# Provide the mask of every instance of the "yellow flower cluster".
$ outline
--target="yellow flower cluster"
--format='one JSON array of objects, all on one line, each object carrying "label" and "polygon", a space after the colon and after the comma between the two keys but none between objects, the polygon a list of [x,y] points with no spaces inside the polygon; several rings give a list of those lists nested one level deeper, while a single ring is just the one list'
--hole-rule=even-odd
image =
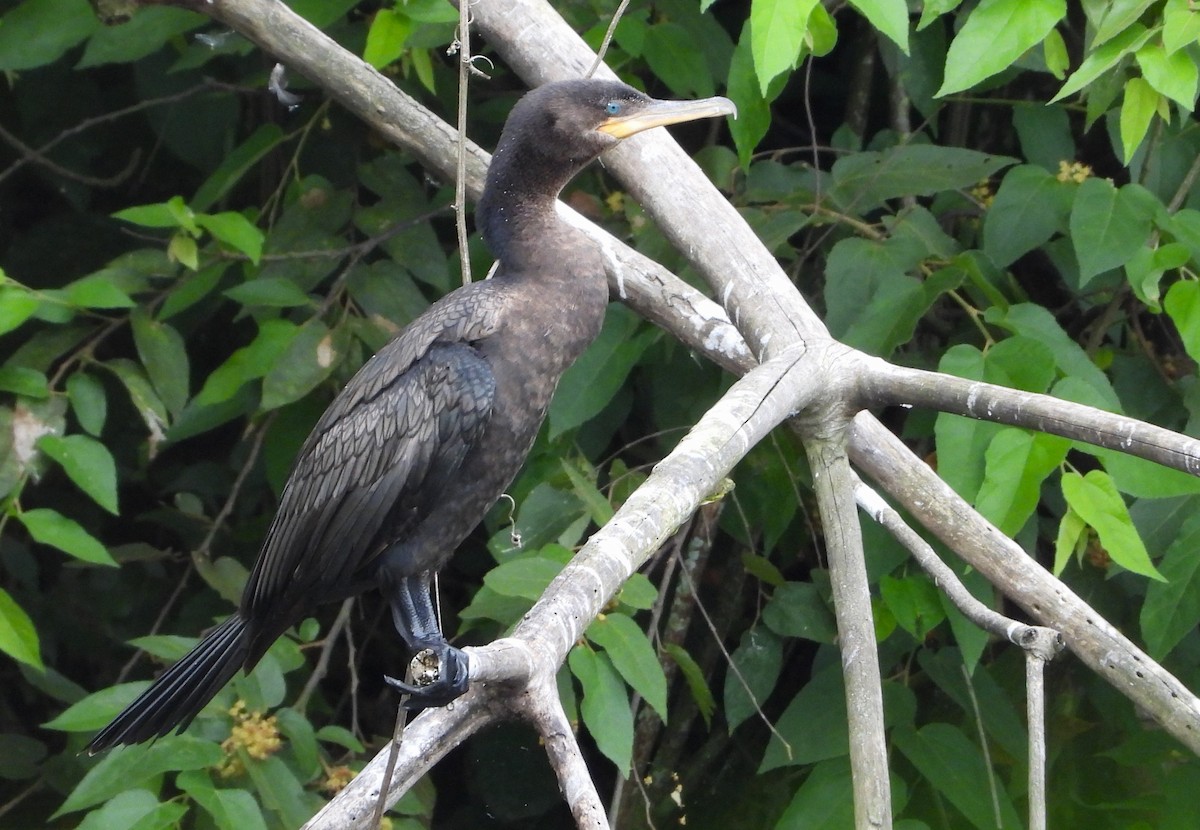
[{"label": "yellow flower cluster", "polygon": [[1069,162],[1065,160],[1060,160],[1059,165],[1059,171],[1056,177],[1059,182],[1070,182],[1081,183],[1092,175],[1092,168],[1088,165],[1078,162]]},{"label": "yellow flower cluster", "polygon": [[219,775],[226,778],[234,777],[245,771],[238,750],[244,750],[247,755],[256,760],[264,760],[281,748],[282,742],[275,716],[266,717],[260,712],[247,710],[245,701],[239,699],[229,710],[229,714],[235,722],[231,730],[231,735],[221,745],[226,757],[218,768]]},{"label": "yellow flower cluster", "polygon": [[975,185],[971,191],[971,196],[985,209],[990,208],[995,198],[995,193],[989,180],[985,179]]},{"label": "yellow flower cluster", "polygon": [[321,784],[320,789],[324,792],[331,796],[336,794],[346,787],[353,778],[355,773],[350,767],[343,765],[327,768],[325,781]]}]

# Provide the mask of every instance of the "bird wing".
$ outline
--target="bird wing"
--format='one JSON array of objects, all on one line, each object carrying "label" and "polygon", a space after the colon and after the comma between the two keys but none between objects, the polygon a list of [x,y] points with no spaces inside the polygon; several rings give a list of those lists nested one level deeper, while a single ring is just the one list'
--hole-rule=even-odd
[{"label": "bird wing", "polygon": [[261,624],[262,635],[273,638],[320,602],[346,595],[363,565],[406,533],[436,504],[442,486],[481,437],[491,413],[496,384],[490,365],[473,344],[496,331],[495,305],[483,290],[460,290],[432,307],[364,365],[321,417],[300,451],[242,600],[243,617]]}]

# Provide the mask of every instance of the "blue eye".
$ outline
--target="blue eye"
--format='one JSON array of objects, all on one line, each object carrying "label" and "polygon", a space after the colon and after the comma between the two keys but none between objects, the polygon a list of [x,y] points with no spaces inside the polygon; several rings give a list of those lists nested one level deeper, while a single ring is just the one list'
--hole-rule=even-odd
[{"label": "blue eye", "polygon": [[617,101],[611,101],[605,106],[606,112],[610,115],[616,115],[620,113],[622,109],[622,104]]}]

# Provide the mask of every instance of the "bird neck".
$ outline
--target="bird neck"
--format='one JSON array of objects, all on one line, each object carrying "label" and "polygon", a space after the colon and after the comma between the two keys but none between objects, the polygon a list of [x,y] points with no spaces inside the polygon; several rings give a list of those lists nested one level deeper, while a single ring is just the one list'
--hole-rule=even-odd
[{"label": "bird neck", "polygon": [[559,193],[570,180],[591,159],[569,160],[550,156],[541,148],[526,141],[507,141],[501,140],[489,168],[485,187],[476,211],[476,224],[492,252],[505,266],[514,267],[536,259],[539,253],[553,251],[555,238],[573,236],[578,233],[558,216],[556,204]]}]

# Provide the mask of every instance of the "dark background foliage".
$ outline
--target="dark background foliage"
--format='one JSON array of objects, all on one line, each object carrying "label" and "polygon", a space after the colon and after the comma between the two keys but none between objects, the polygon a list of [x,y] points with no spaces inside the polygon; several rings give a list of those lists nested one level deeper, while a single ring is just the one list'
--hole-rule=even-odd
[{"label": "dark background foliage", "polygon": [[[395,698],[380,680],[406,660],[377,597],[327,611],[279,642],[256,671],[223,692],[186,735],[93,759],[77,755],[91,733],[236,601],[295,451],[320,412],[363,359],[458,279],[450,183],[438,180],[295,76],[291,109],[266,91],[273,60],[195,13],[155,5],[109,27],[81,0],[9,2],[0,21],[0,266],[0,650],[0,826],[297,827],[391,729]],[[1194,210],[1196,14],[1183,2],[938,2],[907,12],[903,3],[687,2],[632,3],[607,59],[625,79],[660,97],[730,94],[742,111],[733,125],[691,125],[676,132],[847,343],[897,361],[1062,395],[1191,432],[1194,409],[1200,214]],[[746,457],[729,492],[704,509],[591,629],[559,677],[569,711],[579,716],[603,793],[634,767],[612,801],[621,826],[845,827],[851,822],[846,730],[828,580],[802,453],[782,431]],[[923,412],[882,413],[965,497],[1194,688],[1199,686],[1193,481],[1055,439]],[[616,303],[599,341],[566,379],[525,472],[513,488],[519,549],[503,502],[454,560],[440,582],[448,626],[463,644],[489,641],[519,617],[593,525],[603,522],[730,380]],[[900,827],[1017,827],[1026,807],[1022,656],[972,629],[888,537],[866,525]],[[1050,670],[1050,812],[1053,826],[1189,828],[1200,765],[1069,657]],[[570,826],[542,753],[528,730],[506,725],[469,741],[396,809],[393,826],[483,827]],[[435,0],[389,4],[303,1],[291,5],[439,114],[455,112],[454,9]],[[690,280],[686,266],[618,185],[595,167],[571,187],[570,203]],[[470,136],[489,148],[523,83],[500,64],[470,87]],[[598,45],[616,3],[560,3],[572,25]],[[968,572],[971,589],[999,607],[1000,596]],[[490,261],[473,239],[476,279]]]}]

